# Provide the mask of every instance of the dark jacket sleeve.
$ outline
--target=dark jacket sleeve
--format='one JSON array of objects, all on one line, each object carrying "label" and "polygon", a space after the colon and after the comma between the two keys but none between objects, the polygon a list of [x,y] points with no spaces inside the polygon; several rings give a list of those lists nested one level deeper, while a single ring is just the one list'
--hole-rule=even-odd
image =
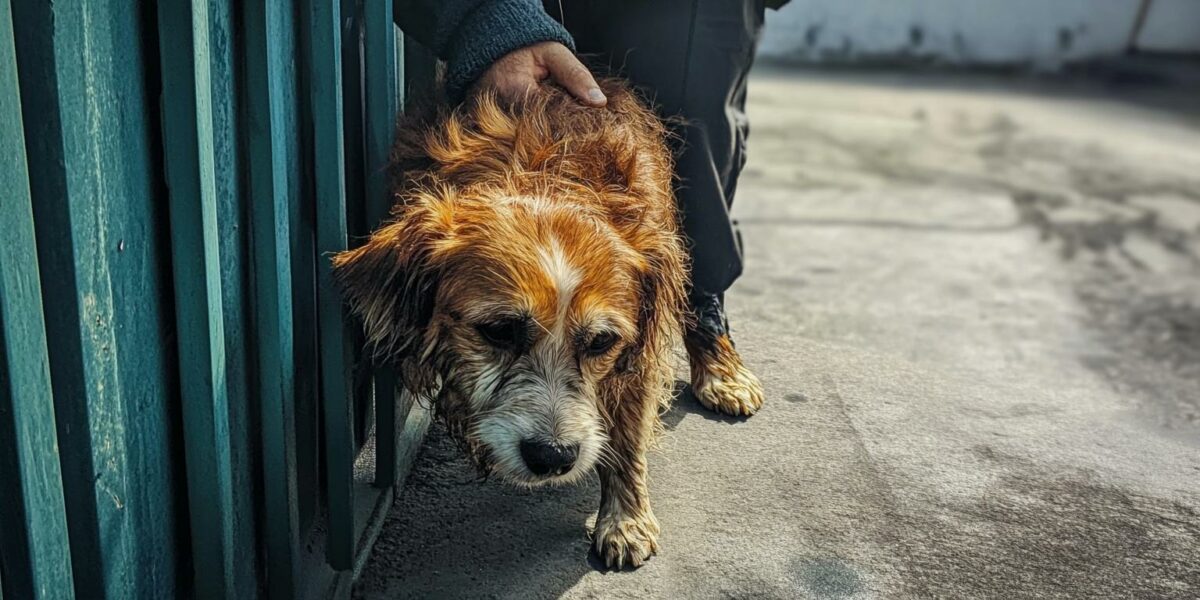
[{"label": "dark jacket sleeve", "polygon": [[539,0],[396,0],[394,7],[395,20],[404,32],[420,41],[446,62],[446,95],[453,101],[460,100],[468,87],[496,60],[513,50],[541,41],[558,41],[574,50],[573,40],[566,30],[546,13]]}]

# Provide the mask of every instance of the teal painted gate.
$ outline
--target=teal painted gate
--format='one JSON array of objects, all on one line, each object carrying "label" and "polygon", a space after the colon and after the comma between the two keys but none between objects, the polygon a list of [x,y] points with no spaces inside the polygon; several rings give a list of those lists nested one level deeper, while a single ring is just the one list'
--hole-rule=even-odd
[{"label": "teal painted gate", "polygon": [[348,324],[330,277],[328,255],[362,239],[388,209],[384,171],[396,113],[406,91],[428,80],[431,62],[392,26],[392,0],[198,0],[173,2],[0,0],[0,469],[0,600],[35,598],[292,598],[344,596],[428,423],[428,413],[395,394],[395,377],[365,366],[358,332]]}]

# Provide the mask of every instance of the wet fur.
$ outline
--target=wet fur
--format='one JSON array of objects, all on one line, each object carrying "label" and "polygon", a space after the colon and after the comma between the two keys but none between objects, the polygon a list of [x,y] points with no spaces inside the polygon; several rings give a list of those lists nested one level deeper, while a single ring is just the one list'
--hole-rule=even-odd
[{"label": "wet fur", "polygon": [[[685,321],[686,256],[681,241],[672,186],[672,164],[663,125],[620,80],[604,80],[601,84],[610,101],[605,109],[585,108],[557,88],[543,87],[510,107],[485,93],[465,105],[400,124],[391,173],[395,205],[390,220],[362,246],[334,257],[335,272],[352,311],[361,318],[375,359],[400,367],[406,388],[420,397],[434,397],[437,413],[483,471],[496,471],[517,484],[535,485],[538,481],[520,475],[519,454],[487,441],[513,435],[503,428],[525,431],[562,428],[597,452],[587,460],[596,465],[602,484],[602,499],[594,545],[609,565],[639,564],[657,549],[658,526],[648,503],[645,452],[659,427],[658,414],[671,398],[675,347]],[[541,337],[543,357],[496,357],[480,346],[465,324],[499,309],[484,302],[505,295],[535,315],[534,322],[554,322],[553,347]],[[621,342],[609,356],[582,359],[573,367],[565,357],[569,337],[550,313],[560,300],[546,295],[570,283],[580,286],[579,298],[570,300],[570,315],[607,310],[605,324],[621,331]],[[550,407],[553,385],[564,394],[588,399]],[[567,410],[576,413],[547,425],[537,411]],[[490,396],[513,395],[512,408]],[[558,483],[584,477],[579,468]]]}]

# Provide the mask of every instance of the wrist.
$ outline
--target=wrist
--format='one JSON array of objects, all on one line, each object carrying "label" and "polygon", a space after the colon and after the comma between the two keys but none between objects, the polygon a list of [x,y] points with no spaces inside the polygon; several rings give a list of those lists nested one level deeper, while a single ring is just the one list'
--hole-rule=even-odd
[{"label": "wrist", "polygon": [[537,0],[485,0],[464,18],[455,34],[448,57],[445,86],[447,97],[453,102],[459,101],[468,87],[494,62],[510,52],[539,42],[556,41],[574,50],[574,41],[565,29],[548,15]]}]

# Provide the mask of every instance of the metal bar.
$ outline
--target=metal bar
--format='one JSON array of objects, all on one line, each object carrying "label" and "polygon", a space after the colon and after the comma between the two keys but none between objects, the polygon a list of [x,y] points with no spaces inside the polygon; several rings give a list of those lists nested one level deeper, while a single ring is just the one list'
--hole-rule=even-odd
[{"label": "metal bar", "polygon": [[[133,328],[137,325],[119,322],[114,279],[117,239],[110,239],[112,221],[130,217],[132,205],[144,190],[138,165],[146,146],[130,132],[140,128],[139,76],[126,71],[128,96],[118,96],[115,85],[116,72],[95,68],[98,62],[109,66],[113,56],[87,52],[88,44],[111,44],[125,29],[109,4],[19,2],[12,6],[19,70],[22,77],[20,89],[28,138],[27,151],[40,266],[43,273],[43,300],[75,588],[83,596],[120,598],[137,596],[141,569],[170,550],[148,557],[139,555],[140,534],[151,531],[141,500],[152,477],[130,458],[130,440],[150,431],[146,422],[129,419],[127,390],[122,381],[121,355],[137,355],[137,348],[119,348],[120,327]],[[115,115],[127,112],[125,130],[115,128]],[[138,55],[132,53],[121,67],[137,68]],[[146,449],[142,458],[153,462],[157,446]],[[168,498],[158,514],[171,514]]]},{"label": "metal bar", "polygon": [[[366,216],[365,195],[364,123],[363,56],[362,0],[341,0],[344,27],[342,41],[344,139],[348,233],[351,248],[366,239],[370,231]],[[352,326],[351,331],[351,348],[355,367],[352,392],[356,419],[354,423],[356,434],[365,440],[370,436],[368,418],[374,418],[372,376],[369,362],[364,351],[365,337],[360,327]]]},{"label": "metal bar", "polygon": [[309,79],[312,125],[317,227],[317,291],[321,389],[324,428],[326,491],[329,524],[326,552],[328,563],[336,570],[347,570],[353,566],[354,542],[354,496],[353,465],[356,452],[354,440],[350,366],[343,304],[333,279],[329,256],[347,248],[347,240],[342,99],[340,8],[339,2],[326,0],[306,0],[309,22]]},{"label": "metal bar", "polygon": [[[307,541],[314,532],[314,524],[325,519],[324,463],[321,394],[319,376],[320,357],[318,331],[316,216],[316,195],[314,189],[314,157],[311,153],[312,142],[311,99],[308,92],[311,76],[308,59],[309,15],[302,2],[290,2],[291,9],[283,25],[292,34],[280,46],[293,57],[295,65],[285,80],[286,135],[292,154],[289,169],[292,201],[289,208],[293,289],[292,320],[293,349],[296,368],[294,379],[297,476],[301,538]],[[320,553],[324,557],[323,546]]]},{"label": "metal bar", "polygon": [[159,5],[160,56],[163,81],[163,139],[171,221],[176,319],[185,452],[195,590],[199,598],[237,598],[232,557],[234,534],[229,409],[225,377],[225,354],[213,147],[211,85],[209,67],[208,1],[196,0],[190,3],[170,2]]},{"label": "metal bar", "polygon": [[283,29],[289,33],[288,38],[281,41],[281,48],[292,57],[294,67],[285,77],[285,136],[290,149],[289,176],[291,202],[289,208],[291,248],[292,328],[294,358],[296,366],[294,378],[297,476],[301,538],[307,541],[315,531],[312,525],[325,517],[323,432],[320,400],[317,284],[316,203],[312,133],[310,86],[311,72],[307,47],[310,33],[308,12],[302,2],[290,2],[291,11],[284,15]]},{"label": "metal bar", "polygon": [[[400,491],[395,487],[378,490],[370,489],[363,492],[357,500],[359,514],[362,515],[363,531],[359,537],[358,546],[353,572],[339,574],[339,578],[357,580],[361,574],[370,556],[373,547],[382,529],[389,510]],[[401,396],[403,404],[412,407],[398,436],[397,478],[402,481],[410,471],[430,423],[431,417],[429,410],[412,402],[407,392],[402,392]]]},{"label": "metal bar", "polygon": [[1139,7],[1129,33],[1126,45],[1126,52],[1135,52],[1137,48],[1137,42],[1149,14],[1153,0],[1141,0]]},{"label": "metal bar", "polygon": [[244,99],[239,89],[243,84],[241,68],[244,52],[242,45],[242,9],[240,0],[208,0],[209,53],[208,58],[211,89],[213,146],[216,197],[218,254],[220,258],[227,398],[229,403],[230,459],[232,470],[233,547],[230,551],[233,566],[234,588],[239,591],[238,600],[254,600],[257,596],[260,569],[259,532],[255,507],[261,496],[259,462],[259,427],[257,395],[251,375],[255,356],[249,334],[251,308],[249,211],[250,199],[246,177],[243,117],[240,113]]},{"label": "metal bar", "polygon": [[267,593],[271,598],[297,598],[298,555],[299,551],[293,402],[294,389],[289,222],[289,201],[286,178],[288,156],[283,140],[282,75],[287,72],[289,59],[281,53],[281,12],[290,8],[280,0],[245,2],[247,109],[251,210],[254,263],[255,335],[257,346],[257,369],[262,417],[264,530],[266,539]]},{"label": "metal bar", "polygon": [[[365,126],[366,212],[368,227],[373,229],[388,217],[391,207],[391,196],[387,188],[386,170],[393,137],[397,107],[396,96],[396,71],[395,28],[393,22],[393,2],[389,0],[366,0],[364,7],[364,30]],[[394,370],[385,366],[377,369],[374,378],[374,394],[376,410],[376,462],[375,485],[379,487],[389,487],[395,483],[396,455],[396,401],[398,381]]]},{"label": "metal bar", "polygon": [[51,382],[36,251],[34,226],[20,105],[10,0],[0,0],[0,191],[0,214],[5,215],[5,226],[0,229],[0,446],[0,485],[5,491],[0,513],[0,571],[5,572],[5,581],[0,583],[0,599],[6,586],[15,598],[73,598],[72,569]]}]

